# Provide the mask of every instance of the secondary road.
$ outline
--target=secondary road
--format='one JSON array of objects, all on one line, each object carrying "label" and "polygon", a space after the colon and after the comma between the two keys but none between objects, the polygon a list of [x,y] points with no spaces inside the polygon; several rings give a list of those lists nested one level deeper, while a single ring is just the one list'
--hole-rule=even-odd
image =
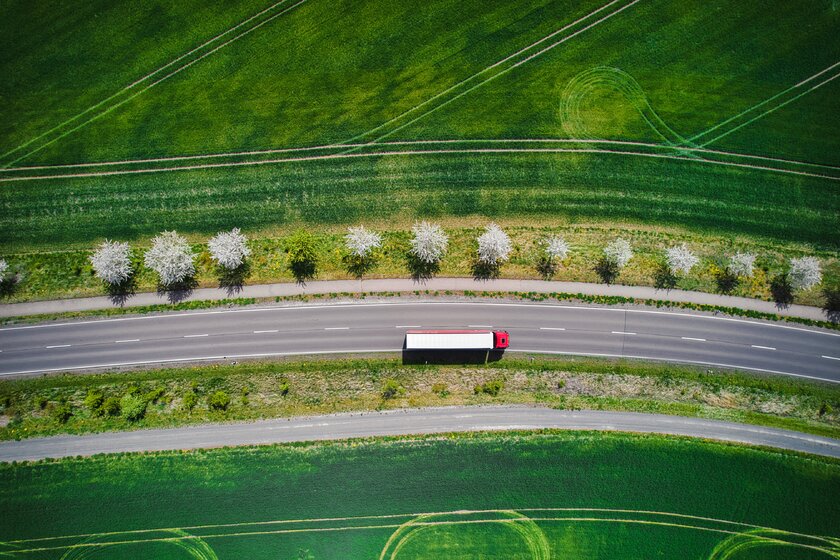
[{"label": "secondary road", "polygon": [[361,352],[400,352],[406,330],[413,328],[496,328],[510,331],[511,351],[642,358],[788,374],[840,383],[840,333],[766,322],[672,312],[549,304],[454,302],[428,302],[359,303],[253,308],[180,313],[7,328],[0,329],[0,375],[33,375],[44,372],[82,370],[133,365],[305,354]]},{"label": "secondary road", "polygon": [[0,442],[0,461],[7,462],[107,453],[175,450],[363,437],[474,431],[523,430],[550,428],[560,429],[641,432],[690,436],[786,449],[840,458],[840,440],[776,429],[710,420],[649,414],[596,411],[562,411],[550,409],[514,406],[488,406],[398,410],[374,413],[341,414],[290,419],[278,419],[247,423],[218,424],[169,429],[146,430],[78,436],[64,436],[18,441]]}]

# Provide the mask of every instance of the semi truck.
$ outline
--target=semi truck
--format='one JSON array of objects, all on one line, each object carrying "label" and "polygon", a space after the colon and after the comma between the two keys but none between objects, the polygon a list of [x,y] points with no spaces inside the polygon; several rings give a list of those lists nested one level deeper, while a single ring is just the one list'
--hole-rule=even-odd
[{"label": "semi truck", "polygon": [[509,346],[509,335],[507,331],[476,330],[410,330],[406,332],[405,346],[406,350],[503,350]]}]

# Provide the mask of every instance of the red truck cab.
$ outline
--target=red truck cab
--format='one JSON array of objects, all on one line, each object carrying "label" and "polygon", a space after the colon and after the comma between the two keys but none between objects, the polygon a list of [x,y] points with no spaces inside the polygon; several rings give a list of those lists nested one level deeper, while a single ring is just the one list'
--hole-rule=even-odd
[{"label": "red truck cab", "polygon": [[509,344],[509,335],[507,331],[493,331],[494,339],[494,349],[503,349],[508,348]]}]

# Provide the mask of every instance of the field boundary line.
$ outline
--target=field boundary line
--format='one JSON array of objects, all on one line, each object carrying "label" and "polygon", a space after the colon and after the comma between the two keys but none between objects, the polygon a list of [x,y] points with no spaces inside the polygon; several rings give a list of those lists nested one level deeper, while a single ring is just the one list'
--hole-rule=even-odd
[{"label": "field boundary line", "polygon": [[627,140],[580,138],[469,138],[465,139],[428,139],[349,144],[328,144],[311,146],[202,154],[139,159],[32,166],[24,166],[8,168],[0,168],[0,173],[20,172],[42,170],[102,167],[148,163],[158,163],[259,155],[342,149],[347,147],[364,148],[368,147],[414,145],[504,143],[508,144],[529,143],[598,144],[645,147],[653,149],[682,152],[686,151],[719,155],[727,157],[753,159],[793,165],[819,168],[840,171],[840,166],[751,154],[696,147],[679,146],[657,143]]},{"label": "field boundary line", "polygon": [[186,69],[230,44],[299,6],[308,0],[297,0],[297,2],[255,25],[249,28],[197,58],[179,67],[170,73],[146,86],[124,99],[91,117],[85,121],[65,131],[53,139],[42,144],[38,147],[11,161],[5,165],[10,166],[38,152],[93,122],[101,118],[162,82]]},{"label": "field boundary line", "polygon": [[4,158],[62,127],[72,122],[116,97],[146,80],[204,47],[216,41],[236,29],[280,5],[289,0],[280,0],[267,8],[232,27],[220,33],[196,47],[174,59],[119,90],[115,93],[83,111],[24,143],[0,155],[0,159]]},{"label": "field boundary line", "polygon": [[[233,533],[222,533],[206,535],[187,535],[175,537],[164,537],[152,539],[140,539],[104,542],[88,542],[59,546],[12,550],[5,553],[26,553],[73,549],[104,547],[132,544],[142,544],[160,542],[169,542],[198,539],[198,540],[290,534],[317,533],[348,531],[392,529],[400,528],[404,525],[385,524],[380,525],[345,526],[292,529],[280,529],[272,531],[253,531]],[[736,536],[744,533],[731,530],[678,523],[627,518],[567,517],[547,517],[529,518],[533,522],[554,522],[621,523],[678,528]],[[485,519],[438,521],[425,521],[415,522],[412,526],[426,527],[502,523],[522,523],[522,519],[515,518],[511,519]],[[766,541],[813,550],[823,551],[822,547],[800,543],[759,535],[750,535],[755,538]],[[458,512],[447,512],[453,514]]]},{"label": "field boundary line", "polygon": [[500,77],[561,44],[569,40],[629,8],[642,0],[633,0],[627,4],[586,26],[516,63],[509,67],[504,69],[438,105],[428,110],[409,121],[379,136],[370,142],[374,143],[395,133],[411,125],[469,93],[497,78]]},{"label": "field boundary line", "polygon": [[802,176],[835,181],[840,181],[840,177],[804,171],[800,171],[766,166],[676,155],[592,148],[483,148],[479,149],[451,149],[388,151],[382,151],[359,153],[343,153],[250,161],[213,163],[182,166],[66,174],[7,177],[0,178],[0,183],[27,181],[65,179],[187,171],[232,167],[238,167],[327,160],[393,156],[440,155],[475,154],[513,154],[524,153],[565,154],[595,154],[633,156],[681,161],[757,170]]},{"label": "field boundary line", "polygon": [[508,56],[462,80],[413,107],[377,126],[342,142],[342,144],[350,143],[382,129],[383,128],[405,116],[421,108],[453,90],[470,81],[484,73],[498,66],[572,27],[587,19],[622,0],[612,0],[595,10],[562,27]]}]

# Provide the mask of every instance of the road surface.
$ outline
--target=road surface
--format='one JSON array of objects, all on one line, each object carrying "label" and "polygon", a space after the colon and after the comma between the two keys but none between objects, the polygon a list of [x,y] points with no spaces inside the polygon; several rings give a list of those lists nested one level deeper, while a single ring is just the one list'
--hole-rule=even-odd
[{"label": "road surface", "polygon": [[640,358],[742,369],[799,376],[840,383],[840,333],[817,330],[776,323],[674,312],[551,304],[455,302],[423,302],[353,303],[202,311],[18,327],[0,328],[0,375],[35,375],[46,372],[82,370],[149,364],[313,354],[359,352],[397,352],[402,349],[405,331],[411,328],[499,328],[511,332],[510,353],[530,352]]},{"label": "road surface", "polygon": [[414,409],[269,420],[250,423],[216,424],[179,428],[96,434],[84,436],[60,436],[19,441],[0,442],[0,461],[7,462],[107,453],[176,450],[363,437],[474,431],[527,430],[546,428],[638,432],[680,435],[766,446],[840,458],[840,441],[791,431],[710,420],[650,414],[596,411],[562,411],[545,408],[514,406],[490,406]]}]

